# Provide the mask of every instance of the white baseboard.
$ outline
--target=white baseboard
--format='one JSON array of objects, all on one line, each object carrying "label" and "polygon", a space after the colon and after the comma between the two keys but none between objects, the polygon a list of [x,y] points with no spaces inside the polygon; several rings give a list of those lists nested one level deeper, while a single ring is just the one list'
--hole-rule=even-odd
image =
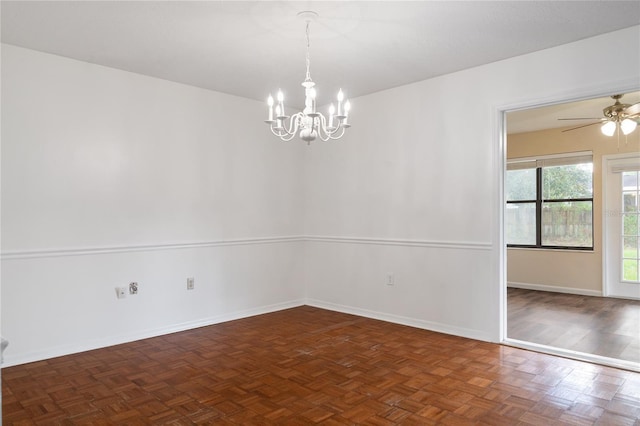
[{"label": "white baseboard", "polygon": [[380,312],[349,306],[342,305],[313,299],[307,299],[307,305],[319,308],[350,314],[364,317],[413,327],[441,333],[489,342],[494,342],[489,334],[483,331],[452,326],[445,324]]},{"label": "white baseboard", "polygon": [[169,334],[193,329],[225,322],[249,317],[273,312],[305,305],[304,299],[300,299],[238,311],[221,315],[173,325],[161,328],[147,330],[74,344],[62,345],[28,353],[18,354],[5,353],[2,368],[39,361],[66,355],[98,349],[106,347]]},{"label": "white baseboard", "polygon": [[161,328],[148,330],[75,344],[52,347],[42,351],[19,354],[6,353],[1,367],[7,367],[39,361],[66,355],[98,349],[106,347],[169,334],[221,323],[296,307],[305,305],[394,323],[446,334],[459,336],[482,341],[493,342],[489,333],[478,330],[464,328],[381,312],[312,299],[299,299],[286,302],[243,310]]},{"label": "white baseboard", "polygon": [[595,364],[603,365],[636,372],[640,372],[640,363],[614,358],[605,357],[593,354],[565,349],[514,339],[506,339],[501,343],[511,346],[519,348],[553,355],[568,358],[575,359]]},{"label": "white baseboard", "polygon": [[602,291],[584,289],[567,287],[553,286],[539,284],[529,283],[512,282],[508,282],[506,287],[541,291],[563,293],[581,295],[603,297]]}]

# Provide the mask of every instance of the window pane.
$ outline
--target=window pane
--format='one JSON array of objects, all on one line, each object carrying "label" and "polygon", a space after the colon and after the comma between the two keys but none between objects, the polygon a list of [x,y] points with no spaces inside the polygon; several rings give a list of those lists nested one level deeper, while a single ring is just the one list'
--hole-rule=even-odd
[{"label": "window pane", "polygon": [[623,237],[623,257],[629,259],[638,259],[638,237]]},{"label": "window pane", "polygon": [[623,280],[628,281],[638,281],[638,260],[634,260],[625,259],[623,262]]},{"label": "window pane", "polygon": [[511,203],[506,205],[505,221],[507,244],[528,245],[536,245],[536,207],[535,203]]},{"label": "window pane", "polygon": [[542,245],[549,246],[588,247],[592,246],[592,201],[582,201],[580,202],[565,202],[543,203],[542,216]]},{"label": "window pane", "polygon": [[513,170],[507,171],[505,184],[506,190],[506,200],[511,201],[536,200],[536,169],[523,169],[521,170]]},{"label": "window pane", "polygon": [[638,203],[637,192],[633,191],[634,192],[628,192],[624,191],[623,194],[623,206],[624,212],[638,212]]},{"label": "window pane", "polygon": [[543,192],[543,200],[561,199],[580,198],[591,198],[593,193],[592,178],[592,163],[547,167],[542,168]]},{"label": "window pane", "polygon": [[623,172],[622,175],[623,187],[623,191],[637,190],[638,188],[638,172],[632,171],[634,172]]},{"label": "window pane", "polygon": [[638,235],[638,214],[623,214],[623,235],[632,236]]}]

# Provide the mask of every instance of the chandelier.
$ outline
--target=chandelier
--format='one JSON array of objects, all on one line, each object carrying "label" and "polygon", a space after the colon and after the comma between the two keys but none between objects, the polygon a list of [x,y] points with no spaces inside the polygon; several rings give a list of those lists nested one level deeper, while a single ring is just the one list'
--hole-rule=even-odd
[{"label": "chandelier", "polygon": [[347,122],[350,109],[350,102],[346,100],[341,88],[337,95],[337,110],[333,103],[329,107],[329,114],[328,119],[316,110],[316,93],[315,84],[310,77],[310,53],[309,30],[310,22],[319,16],[315,12],[311,11],[298,12],[298,16],[304,19],[306,23],[306,77],[302,84],[305,89],[305,108],[291,116],[286,115],[284,104],[284,96],[281,90],[278,91],[275,106],[273,97],[269,94],[268,101],[268,120],[264,121],[269,125],[272,133],[284,141],[288,141],[297,135],[309,144],[318,137],[324,141],[339,139],[351,125]]}]

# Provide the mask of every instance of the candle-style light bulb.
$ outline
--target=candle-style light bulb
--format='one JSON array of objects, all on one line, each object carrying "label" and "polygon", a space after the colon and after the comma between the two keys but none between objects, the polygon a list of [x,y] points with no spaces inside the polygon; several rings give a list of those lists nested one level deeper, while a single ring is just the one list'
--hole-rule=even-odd
[{"label": "candle-style light bulb", "polygon": [[344,95],[341,89],[340,89],[337,96],[338,101],[337,106],[337,115],[340,116],[341,114],[342,100],[343,102],[344,96]]},{"label": "candle-style light bulb", "polygon": [[274,100],[272,96],[270,94],[267,100],[267,101],[269,109],[268,112],[268,120],[271,121],[273,120],[273,108]]},{"label": "candle-style light bulb", "polygon": [[348,116],[350,109],[350,102],[347,100],[344,105],[344,118],[343,123],[342,121],[343,126],[348,127]]},{"label": "candle-style light bulb", "polygon": [[277,99],[279,104],[280,112],[275,114],[277,117],[284,116],[285,112],[284,103],[284,96],[281,90],[279,90],[277,95]]},{"label": "candle-style light bulb", "polygon": [[329,111],[329,127],[332,128],[333,126],[333,119],[335,112],[335,108],[333,104],[330,104]]}]

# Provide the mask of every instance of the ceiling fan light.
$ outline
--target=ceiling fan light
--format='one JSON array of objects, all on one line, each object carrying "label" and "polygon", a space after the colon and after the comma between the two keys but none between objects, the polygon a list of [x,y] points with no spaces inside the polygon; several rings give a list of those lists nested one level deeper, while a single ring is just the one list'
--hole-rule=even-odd
[{"label": "ceiling fan light", "polygon": [[628,118],[622,121],[620,126],[622,131],[624,135],[628,135],[636,129],[637,125],[636,121],[633,120]]},{"label": "ceiling fan light", "polygon": [[616,128],[616,123],[612,121],[608,121],[601,126],[601,131],[604,135],[609,136],[613,136],[615,132]]}]

